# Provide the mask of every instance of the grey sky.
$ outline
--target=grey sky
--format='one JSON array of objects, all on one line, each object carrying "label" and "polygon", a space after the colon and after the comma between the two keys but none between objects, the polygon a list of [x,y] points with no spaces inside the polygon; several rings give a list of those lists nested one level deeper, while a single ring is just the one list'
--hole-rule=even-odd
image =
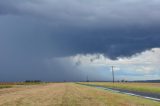
[{"label": "grey sky", "polygon": [[[62,80],[66,79],[72,80],[71,76],[75,76],[74,80],[81,80],[85,78],[87,72],[82,72],[77,69],[77,67],[68,66],[67,68],[61,62],[61,64],[57,62],[53,64],[52,68],[46,65],[46,59],[50,61],[54,58],[72,56],[79,54],[93,54],[98,53],[103,54],[107,57],[114,60],[120,57],[129,57],[138,53],[154,48],[160,48],[160,30],[159,32],[160,24],[160,1],[156,0],[91,0],[34,0],[2,0],[0,3],[0,69],[0,80],[4,80],[11,81],[31,79],[54,80]],[[92,76],[95,76],[94,73],[92,73]]]}]

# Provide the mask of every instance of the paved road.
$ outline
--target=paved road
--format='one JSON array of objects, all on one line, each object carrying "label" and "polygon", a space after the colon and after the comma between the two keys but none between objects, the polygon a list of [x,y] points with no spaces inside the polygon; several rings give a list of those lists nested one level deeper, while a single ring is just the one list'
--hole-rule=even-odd
[{"label": "paved road", "polygon": [[110,89],[122,92],[130,93],[143,96],[147,96],[148,97],[160,99],[160,92],[159,94],[157,93],[141,92],[135,91],[121,89],[112,88]]},{"label": "paved road", "polygon": [[134,96],[137,96],[149,99],[153,100],[158,101],[160,102],[160,93],[156,93],[144,92],[135,91],[122,89],[116,88],[111,88],[94,85],[84,84],[82,85],[90,86],[102,89],[110,91],[115,92],[121,93]]}]

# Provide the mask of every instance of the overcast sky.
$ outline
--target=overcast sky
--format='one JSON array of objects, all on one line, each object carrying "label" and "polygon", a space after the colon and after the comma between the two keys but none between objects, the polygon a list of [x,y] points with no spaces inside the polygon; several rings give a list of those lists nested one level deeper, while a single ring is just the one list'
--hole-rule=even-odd
[{"label": "overcast sky", "polygon": [[126,79],[131,80],[156,79],[160,79],[160,66],[159,68],[160,60],[160,6],[160,0],[13,0],[1,0],[0,3],[0,81],[19,81],[30,80],[59,81],[73,81],[86,80],[86,76],[89,76],[90,80],[111,80],[111,73],[110,66],[115,65],[116,80]]}]

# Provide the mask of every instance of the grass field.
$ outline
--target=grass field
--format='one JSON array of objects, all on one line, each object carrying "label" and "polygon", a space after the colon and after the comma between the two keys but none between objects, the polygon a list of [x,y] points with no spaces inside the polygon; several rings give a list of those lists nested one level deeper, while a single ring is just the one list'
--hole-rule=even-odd
[{"label": "grass field", "polygon": [[102,86],[104,87],[117,88],[129,90],[137,91],[144,92],[159,93],[160,93],[160,83],[114,83],[114,84],[110,82],[83,82],[83,84],[88,84]]},{"label": "grass field", "polygon": [[0,89],[0,106],[160,106],[160,103],[146,99],[145,99],[138,97],[130,96],[122,94],[114,93],[94,88],[76,84],[74,83],[50,83],[48,84],[28,85],[18,85],[11,88]]},{"label": "grass field", "polygon": [[28,82],[30,83],[26,82],[15,82],[11,83],[7,82],[0,82],[0,89],[9,88],[11,88],[18,85],[33,85],[42,84],[46,84],[42,82]]},{"label": "grass field", "polygon": [[0,85],[0,89],[7,88],[11,88],[13,86],[11,85]]}]

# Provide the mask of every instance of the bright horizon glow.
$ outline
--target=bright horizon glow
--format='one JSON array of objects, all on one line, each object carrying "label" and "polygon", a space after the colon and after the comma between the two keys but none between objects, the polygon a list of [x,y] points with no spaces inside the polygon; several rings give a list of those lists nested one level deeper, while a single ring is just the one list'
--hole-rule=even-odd
[{"label": "bright horizon glow", "polygon": [[[106,79],[103,77],[107,77],[112,78],[111,77],[110,75],[107,76],[107,72],[108,74],[110,70],[111,72],[111,66],[115,66],[114,71],[115,69],[115,72],[116,80],[120,80],[124,79],[129,80],[153,80],[160,79],[160,64],[159,66],[160,60],[160,48],[153,48],[153,49],[145,51],[140,54],[137,54],[131,57],[127,58],[126,57],[122,58],[119,57],[117,60],[112,60],[106,57],[102,54],[86,54],[88,55],[79,54],[75,56],[71,56],[62,58],[56,58],[63,63],[62,61],[68,62],[77,68],[82,71],[84,70],[88,71],[89,75],[90,73],[92,77],[94,72],[94,74],[98,73],[96,74],[102,73],[100,74],[105,74],[106,76],[102,75],[102,79]],[[98,71],[99,69],[99,73]]]}]

